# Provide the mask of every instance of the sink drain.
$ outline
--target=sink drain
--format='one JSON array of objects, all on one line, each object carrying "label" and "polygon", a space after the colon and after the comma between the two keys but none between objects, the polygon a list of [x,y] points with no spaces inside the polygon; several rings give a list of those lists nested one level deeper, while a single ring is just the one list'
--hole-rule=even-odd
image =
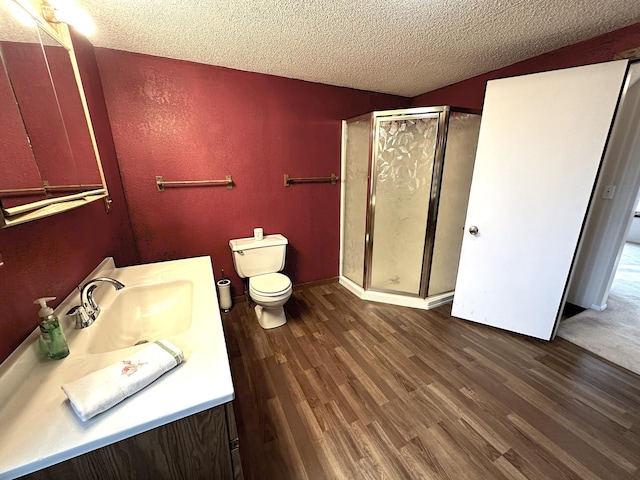
[{"label": "sink drain", "polygon": [[141,340],[137,342],[133,345],[135,346],[144,344],[150,342],[147,340]]}]

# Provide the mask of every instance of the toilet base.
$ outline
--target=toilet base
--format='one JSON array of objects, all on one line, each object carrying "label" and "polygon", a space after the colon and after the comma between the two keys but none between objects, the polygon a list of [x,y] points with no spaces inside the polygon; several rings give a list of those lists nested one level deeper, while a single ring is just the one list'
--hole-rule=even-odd
[{"label": "toilet base", "polygon": [[274,308],[265,308],[259,305],[255,305],[255,310],[259,324],[264,329],[268,329],[275,328],[281,326],[285,324],[287,320],[286,319],[284,310],[282,306]]}]

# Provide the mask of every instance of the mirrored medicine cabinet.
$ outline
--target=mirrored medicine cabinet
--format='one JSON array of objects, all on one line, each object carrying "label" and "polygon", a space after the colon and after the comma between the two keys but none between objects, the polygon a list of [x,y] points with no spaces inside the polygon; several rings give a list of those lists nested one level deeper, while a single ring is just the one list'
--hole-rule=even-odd
[{"label": "mirrored medicine cabinet", "polygon": [[[65,23],[47,22],[41,12],[41,0],[0,1],[0,228],[8,227],[66,211],[102,199],[108,209],[110,202],[90,117],[68,28]],[[25,15],[26,23],[19,22],[14,13],[14,9]]]}]

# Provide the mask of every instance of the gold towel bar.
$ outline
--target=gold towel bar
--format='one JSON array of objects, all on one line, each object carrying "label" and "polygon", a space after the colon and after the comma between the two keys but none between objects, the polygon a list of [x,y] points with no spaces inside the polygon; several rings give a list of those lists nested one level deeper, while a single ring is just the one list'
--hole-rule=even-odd
[{"label": "gold towel bar", "polygon": [[66,192],[70,193],[83,192],[83,191],[99,189],[103,188],[103,184],[81,184],[59,185],[49,185],[48,181],[43,181],[44,186],[44,190],[48,193],[49,192]]},{"label": "gold towel bar", "polygon": [[334,172],[330,177],[311,177],[291,178],[286,172],[284,175],[284,186],[287,187],[295,183],[331,183],[331,185],[335,185],[339,179]]},{"label": "gold towel bar", "polygon": [[38,187],[33,188],[11,189],[4,189],[0,190],[0,197],[30,196],[31,195],[44,194],[46,193],[44,188]]},{"label": "gold towel bar", "polygon": [[161,192],[165,191],[165,187],[181,187],[204,186],[218,186],[225,185],[229,190],[232,189],[235,184],[234,183],[231,175],[227,175],[225,180],[209,180],[187,181],[164,181],[162,176],[156,176],[156,182],[158,191]]},{"label": "gold towel bar", "polygon": [[98,189],[102,188],[102,184],[81,184],[59,185],[49,185],[47,181],[43,181],[43,187],[24,188],[16,189],[4,189],[0,190],[0,197],[32,196],[39,194],[47,194],[50,192],[63,192],[74,193]]}]

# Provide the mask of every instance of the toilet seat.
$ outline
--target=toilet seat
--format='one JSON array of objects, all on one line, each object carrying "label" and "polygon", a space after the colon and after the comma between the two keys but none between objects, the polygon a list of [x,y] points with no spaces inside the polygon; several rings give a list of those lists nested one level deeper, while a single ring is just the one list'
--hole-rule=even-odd
[{"label": "toilet seat", "polygon": [[256,276],[249,279],[249,289],[251,295],[256,294],[261,297],[279,297],[290,292],[292,285],[291,280],[285,275],[278,273],[270,273]]}]

